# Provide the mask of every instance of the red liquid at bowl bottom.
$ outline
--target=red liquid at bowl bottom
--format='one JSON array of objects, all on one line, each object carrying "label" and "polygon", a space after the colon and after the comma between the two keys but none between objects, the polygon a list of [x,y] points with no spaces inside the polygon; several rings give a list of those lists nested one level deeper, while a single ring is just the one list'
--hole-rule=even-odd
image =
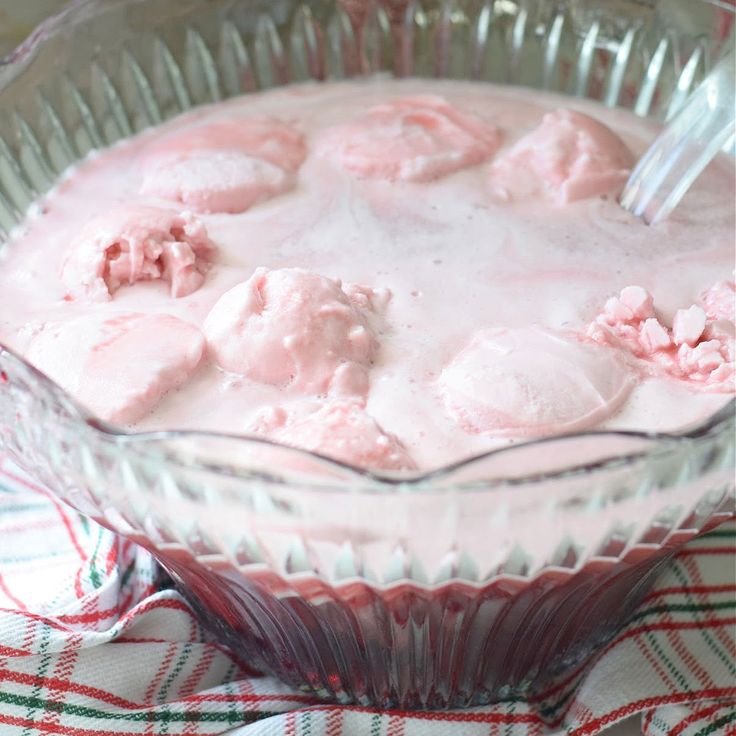
[{"label": "red liquid at bowl bottom", "polygon": [[531,579],[508,576],[478,587],[455,580],[429,590],[408,582],[382,588],[358,580],[331,585],[309,572],[283,578],[259,564],[239,570],[224,563],[204,562],[181,548],[152,550],[208,628],[250,667],[272,674],[297,689],[328,700],[386,708],[450,708],[477,705],[514,697],[538,700],[541,712],[573,686],[603,646],[610,641],[633,614],[668,559],[696,532],[677,532],[665,546],[656,543],[637,546],[621,557],[594,557],[576,569],[548,568]]}]

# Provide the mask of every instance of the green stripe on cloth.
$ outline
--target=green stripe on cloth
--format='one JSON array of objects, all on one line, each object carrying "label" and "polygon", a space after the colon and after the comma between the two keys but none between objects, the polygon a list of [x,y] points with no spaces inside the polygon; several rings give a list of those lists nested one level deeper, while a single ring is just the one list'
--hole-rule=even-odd
[{"label": "green stripe on cloth", "polygon": [[725,538],[736,539],[736,530],[728,529],[715,529],[703,535],[700,539],[719,538]]},{"label": "green stripe on cloth", "polygon": [[[671,731],[673,704],[688,704],[681,718],[708,708],[706,700],[736,698],[733,657],[736,647],[733,552],[735,523],[687,546],[687,556],[670,563],[647,600],[589,669],[571,674],[535,706],[516,696],[498,704],[456,712],[380,712],[366,708],[313,705],[313,698],[291,690],[271,678],[245,674],[248,662],[242,665],[204,632],[177,591],[150,585],[160,579],[157,566],[146,552],[70,512],[60,517],[49,498],[0,473],[0,484],[11,488],[0,504],[0,535],[5,517],[9,538],[0,538],[20,561],[0,560],[0,734],[10,736],[165,736],[216,736],[243,727],[238,736],[541,736],[549,733],[544,722],[583,736],[594,736],[613,719],[647,710],[652,736],[667,724]],[[688,735],[708,736],[733,725],[733,715],[717,706],[708,718],[688,726]],[[668,676],[668,683],[652,675],[639,643]],[[27,510],[2,517],[4,506]]]},{"label": "green stripe on cloth", "polygon": [[736,709],[735,711],[716,720],[696,733],[695,736],[712,736],[710,735],[716,733],[722,728],[736,721]]},{"label": "green stripe on cloth", "polygon": [[[706,625],[699,631],[702,637],[707,644],[709,649],[720,659],[726,668],[730,671],[731,675],[736,677],[736,668],[733,661],[714,640]],[[670,567],[671,572],[677,579],[680,584],[685,586],[691,582],[686,571],[676,559]],[[699,622],[703,622],[703,618],[699,614],[699,612],[694,612],[693,619]],[[688,594],[687,600],[694,603],[694,598]],[[728,582],[733,582],[729,578]]]},{"label": "green stripe on cloth", "polygon": [[716,602],[708,604],[673,604],[657,606],[640,610],[629,619],[629,623],[637,621],[650,616],[656,616],[665,613],[693,613],[736,609],[736,600],[732,601],[728,601]]},{"label": "green stripe on cloth", "polygon": [[[121,712],[117,713],[75,704],[53,701],[32,695],[22,695],[0,692],[0,703],[29,708],[29,713],[38,712],[57,712],[79,717],[104,721],[173,723],[198,722],[220,722],[230,724],[248,723],[268,717],[275,713],[267,711],[260,711],[256,713],[221,711],[190,710],[177,712],[170,709],[158,710],[154,707],[134,713]],[[30,715],[26,718],[31,721],[36,719]]]}]

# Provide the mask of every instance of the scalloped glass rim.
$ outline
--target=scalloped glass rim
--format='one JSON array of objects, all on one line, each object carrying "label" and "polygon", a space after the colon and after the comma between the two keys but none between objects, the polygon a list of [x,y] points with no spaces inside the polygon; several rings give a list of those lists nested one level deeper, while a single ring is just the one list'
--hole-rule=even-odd
[{"label": "scalloped glass rim", "polygon": [[[63,28],[68,18],[77,19],[77,14],[82,12],[84,8],[88,6],[92,7],[107,4],[104,0],[70,0],[61,10],[42,21],[30,34],[27,38],[5,56],[0,56],[0,81],[2,81],[3,66],[15,65],[29,60],[39,45],[47,38]],[[720,6],[721,0],[704,0]],[[131,0],[135,2],[146,2],[146,0]]]},{"label": "scalloped glass rim", "polygon": [[[704,436],[732,432],[736,415],[736,398],[732,400],[709,418],[683,432],[600,431],[596,430],[549,436],[522,442],[465,458],[460,461],[422,472],[384,473],[373,471],[330,458],[315,452],[293,448],[263,437],[194,430],[176,430],[141,433],[129,432],[100,420],[79,404],[64,389],[0,341],[0,355],[34,375],[41,385],[85,427],[91,429],[102,437],[137,444],[137,449],[161,440],[227,440],[245,445],[255,444],[277,448],[286,457],[314,459],[327,468],[333,468],[370,484],[367,488],[350,485],[330,488],[335,492],[396,491],[425,491],[430,483],[433,490],[443,492],[475,490],[488,491],[512,485],[526,485],[602,471],[628,464],[655,453],[665,445],[671,450],[673,444],[687,442]],[[434,483],[483,461],[512,453],[520,448],[541,447],[575,437],[579,438],[602,437],[646,440],[652,445],[644,451],[617,454],[590,462],[551,471],[506,478],[494,478],[469,484],[459,483],[437,488]],[[115,4],[101,0],[73,0],[67,6],[41,23],[24,42],[0,61],[0,92],[6,80],[14,78],[13,71],[20,70],[31,61],[38,47],[47,39],[65,28],[68,21],[74,22],[83,18],[86,9]],[[192,462],[191,456],[168,452],[165,460],[183,467],[205,469],[233,477],[253,477],[254,473],[244,466]],[[736,7],[724,0],[700,0],[704,3],[736,15]],[[290,480],[277,475],[257,473],[263,482],[278,484],[291,484]],[[123,0],[128,3],[143,3],[147,0]]]},{"label": "scalloped glass rim", "polygon": [[[344,488],[319,486],[320,490],[362,492],[379,490],[408,491],[426,490],[428,484],[432,483],[433,490],[441,492],[468,491],[488,491],[515,485],[527,485],[568,478],[627,465],[657,452],[665,444],[671,451],[673,443],[684,443],[706,436],[733,431],[736,414],[736,398],[732,400],[709,418],[685,432],[675,433],[628,431],[593,431],[554,435],[499,448],[424,472],[382,473],[352,465],[312,451],[299,449],[259,436],[192,430],[177,430],[150,432],[129,432],[101,420],[88,411],[55,382],[0,342],[0,357],[7,358],[35,376],[39,383],[85,427],[105,438],[124,441],[129,445],[135,444],[137,448],[164,440],[226,440],[245,445],[254,444],[277,448],[287,457],[314,459],[326,467],[344,471],[372,485],[365,487],[348,486]],[[569,466],[561,469],[510,478],[492,478],[467,484],[460,483],[442,487],[434,487],[434,482],[489,459],[512,453],[520,448],[541,447],[572,438],[604,437],[647,440],[652,445],[646,450],[609,456],[592,462]],[[192,457],[168,452],[165,460],[182,467],[212,471],[235,478],[255,476],[246,466],[214,464],[209,462],[192,462]],[[283,485],[292,483],[275,472],[270,474],[256,473],[262,482]],[[309,483],[300,482],[300,487],[309,488]]]}]

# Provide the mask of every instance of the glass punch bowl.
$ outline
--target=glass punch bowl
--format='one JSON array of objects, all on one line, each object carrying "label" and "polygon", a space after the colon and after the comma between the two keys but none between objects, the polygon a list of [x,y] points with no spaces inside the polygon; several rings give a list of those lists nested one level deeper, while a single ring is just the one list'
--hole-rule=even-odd
[{"label": "glass punch bowl", "polygon": [[[516,445],[431,472],[400,477],[377,475],[262,440],[194,432],[131,435],[100,423],[30,364],[0,345],[0,452],[8,455],[79,511],[150,549],[212,631],[250,664],[322,699],[382,707],[423,708],[465,707],[509,697],[539,698],[573,680],[626,621],[670,557],[688,540],[734,515],[734,405],[682,434],[584,433]],[[347,0],[82,0],[49,21],[0,66],[0,252],[29,205],[72,164],[90,152],[198,105],[294,81],[333,79],[369,73],[489,80],[589,97],[660,120],[675,111],[710,66],[733,31],[733,6],[702,0],[389,0],[382,4]]]}]

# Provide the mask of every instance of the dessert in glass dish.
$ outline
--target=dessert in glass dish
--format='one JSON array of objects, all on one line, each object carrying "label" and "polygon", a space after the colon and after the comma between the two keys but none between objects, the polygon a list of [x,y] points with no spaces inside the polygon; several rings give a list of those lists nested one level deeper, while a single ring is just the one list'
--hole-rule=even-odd
[{"label": "dessert in glass dish", "polygon": [[[569,67],[596,27],[613,38],[623,29],[596,4],[573,4],[552,14],[533,4],[453,16],[440,4],[420,17],[413,6],[274,6],[269,15],[249,3],[197,4],[172,21],[170,2],[82,3],[50,24],[13,59],[0,82],[19,144],[2,173],[4,238],[0,263],[0,441],[6,451],[81,511],[151,550],[213,631],[251,663],[323,698],[386,707],[455,707],[512,696],[538,699],[569,685],[633,612],[662,566],[683,543],[733,514],[734,274],[734,161],[725,154],[710,166],[669,220],[651,228],[624,211],[616,200],[634,162],[659,130],[645,115],[678,104],[664,71],[671,55],[686,53],[692,84],[703,68],[683,29],[677,50],[660,44],[647,57],[644,35],[627,65],[601,73],[595,51],[587,69]],[[43,53],[82,31],[106,34],[121,18],[130,26],[117,45],[93,60],[85,85],[71,74],[94,49],[74,49],[64,101],[55,100]],[[504,27],[517,33],[507,78],[558,92],[498,85],[493,62],[507,40]],[[640,7],[649,35],[671,33],[678,19]],[[703,2],[712,33],[716,51],[729,10]],[[34,69],[41,78],[33,123],[21,92]],[[463,37],[467,24],[489,33],[484,42]],[[533,52],[540,33],[548,50],[541,60]],[[614,110],[584,96],[635,108]],[[135,30],[146,16],[152,37]]]}]

